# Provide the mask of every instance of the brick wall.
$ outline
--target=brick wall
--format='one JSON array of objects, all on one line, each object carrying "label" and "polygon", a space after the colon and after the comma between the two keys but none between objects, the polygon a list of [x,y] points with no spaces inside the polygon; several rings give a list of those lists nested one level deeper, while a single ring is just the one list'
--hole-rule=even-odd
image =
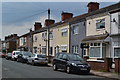
[{"label": "brick wall", "polygon": [[106,58],[103,60],[91,61],[87,61],[87,64],[88,62],[91,66],[92,71],[93,70],[104,71],[110,71],[110,69],[112,65],[112,58]]}]

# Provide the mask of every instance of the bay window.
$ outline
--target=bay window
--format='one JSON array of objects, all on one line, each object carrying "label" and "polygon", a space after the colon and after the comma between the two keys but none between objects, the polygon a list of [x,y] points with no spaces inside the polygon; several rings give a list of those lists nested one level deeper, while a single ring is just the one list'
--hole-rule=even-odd
[{"label": "bay window", "polygon": [[101,58],[105,57],[106,53],[106,44],[102,43],[90,43],[90,51],[89,55],[90,57]]}]

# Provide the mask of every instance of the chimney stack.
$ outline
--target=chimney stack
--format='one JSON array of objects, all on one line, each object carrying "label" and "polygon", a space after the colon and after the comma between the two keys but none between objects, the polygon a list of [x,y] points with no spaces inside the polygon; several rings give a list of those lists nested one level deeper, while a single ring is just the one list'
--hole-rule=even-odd
[{"label": "chimney stack", "polygon": [[55,20],[50,19],[46,19],[45,22],[45,26],[47,26],[51,25],[55,23]]},{"label": "chimney stack", "polygon": [[92,2],[88,3],[87,8],[88,6],[88,13],[99,9],[99,3],[95,2]]},{"label": "chimney stack", "polygon": [[34,29],[35,31],[40,29],[41,27],[42,29],[42,26],[40,22],[35,22],[34,27]]},{"label": "chimney stack", "polygon": [[61,17],[62,15],[62,21],[69,19],[73,17],[73,14],[72,13],[62,12]]}]

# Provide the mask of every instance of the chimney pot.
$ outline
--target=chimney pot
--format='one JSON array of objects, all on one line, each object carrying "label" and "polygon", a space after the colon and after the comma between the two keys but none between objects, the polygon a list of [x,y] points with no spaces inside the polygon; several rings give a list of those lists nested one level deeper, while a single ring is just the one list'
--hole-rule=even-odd
[{"label": "chimney pot", "polygon": [[41,27],[42,29],[42,26],[40,22],[35,22],[34,27],[34,29],[35,31],[40,29]]},{"label": "chimney pot", "polygon": [[47,26],[51,25],[55,23],[55,20],[50,19],[46,19],[45,22],[45,26]]},{"label": "chimney pot", "polygon": [[95,2],[92,2],[88,3],[87,8],[88,6],[88,13],[99,9],[99,3]]},{"label": "chimney pot", "polygon": [[69,19],[73,17],[73,14],[72,13],[62,12],[61,17],[62,15],[62,21]]}]

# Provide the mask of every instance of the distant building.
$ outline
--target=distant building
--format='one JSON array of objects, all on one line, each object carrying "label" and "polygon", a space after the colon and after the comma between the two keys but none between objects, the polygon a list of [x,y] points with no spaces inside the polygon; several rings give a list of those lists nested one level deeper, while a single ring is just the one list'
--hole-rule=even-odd
[{"label": "distant building", "polygon": [[8,52],[12,52],[12,51],[17,49],[17,38],[18,38],[17,34],[12,34],[10,35],[5,37],[5,41],[4,39],[3,44],[5,47],[3,48],[4,50],[4,51]]}]

